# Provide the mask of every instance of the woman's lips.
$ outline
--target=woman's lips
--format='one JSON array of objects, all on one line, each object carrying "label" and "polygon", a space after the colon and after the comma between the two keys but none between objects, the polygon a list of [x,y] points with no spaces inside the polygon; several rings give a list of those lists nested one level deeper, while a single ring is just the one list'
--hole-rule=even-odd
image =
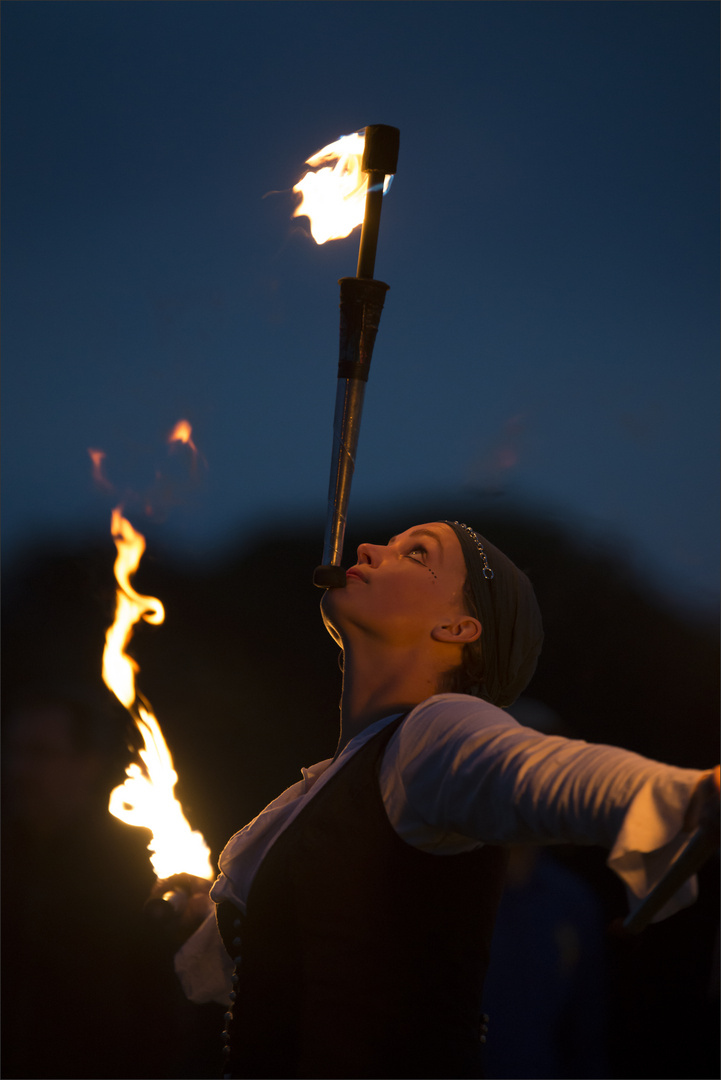
[{"label": "woman's lips", "polygon": [[367,580],[360,570],[355,567],[351,567],[346,573],[346,578],[354,578],[359,580],[363,582],[363,583],[367,583]]}]

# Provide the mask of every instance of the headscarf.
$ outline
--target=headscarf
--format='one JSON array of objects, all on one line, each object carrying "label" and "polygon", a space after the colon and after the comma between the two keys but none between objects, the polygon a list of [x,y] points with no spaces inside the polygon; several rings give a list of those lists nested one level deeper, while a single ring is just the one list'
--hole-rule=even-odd
[{"label": "headscarf", "polygon": [[445,521],[459,539],[476,608],[475,614],[482,624],[481,647],[485,664],[485,676],[477,695],[502,708],[510,706],[528,685],[535,670],[543,641],[543,631],[540,611],[531,582],[501,551],[468,526],[456,521]]}]

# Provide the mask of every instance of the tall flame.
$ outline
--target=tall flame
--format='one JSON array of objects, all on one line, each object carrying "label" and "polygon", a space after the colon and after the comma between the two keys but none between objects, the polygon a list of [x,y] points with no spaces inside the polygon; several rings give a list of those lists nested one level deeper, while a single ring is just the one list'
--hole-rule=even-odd
[{"label": "tall flame", "polygon": [[109,812],[129,825],[145,827],[151,830],[152,837],[148,847],[151,853],[151,864],[159,880],[183,871],[210,880],[214,876],[208,847],[201,832],[191,829],[180,804],[173,794],[178,777],[173,767],[173,761],[157,720],[149,710],[140,705],[135,722],[144,740],[144,748],[138,752],[144,767],[132,762],[127,768],[125,782],[112,791],[109,804]]},{"label": "tall flame", "polygon": [[[301,195],[301,201],[293,213],[293,217],[308,216],[313,239],[320,245],[330,240],[345,238],[363,221],[368,183],[368,177],[361,169],[365,140],[364,134],[359,132],[343,136],[316,153],[305,162],[313,168],[324,165],[316,171],[308,171],[292,189]],[[392,177],[386,177],[384,184],[384,192],[388,190]]]},{"label": "tall flame", "polygon": [[145,548],[145,540],[122,515],[121,508],[117,507],[112,512],[111,529],[117,551],[115,574],[117,583],[115,620],[107,632],[103,660],[103,678],[106,684],[131,714],[145,744],[139,753],[142,764],[134,762],[126,768],[126,781],[111,792],[109,812],[128,824],[148,828],[152,834],[148,847],[154,871],[158,879],[184,872],[209,879],[213,877],[210,852],[201,833],[191,829],[173,792],[178,779],[171,756],[159,725],[148,704],[137,700],[135,676],[139,669],[136,661],[125,652],[135,624],[142,619],[157,626],[164,621],[164,609],[160,600],[139,594],[131,585],[130,579],[137,569]]},{"label": "tall flame", "polygon": [[104,682],[126,708],[130,710],[136,698],[135,675],[139,669],[135,660],[126,653],[125,649],[132,636],[133,627],[141,618],[154,625],[160,625],[165,618],[163,604],[156,598],[142,596],[134,590],[130,583],[130,578],[137,569],[145,549],[145,540],[122,515],[121,508],[117,507],[112,511],[111,532],[116,544],[117,554],[114,570],[117,583],[115,620],[106,633],[102,672]]}]

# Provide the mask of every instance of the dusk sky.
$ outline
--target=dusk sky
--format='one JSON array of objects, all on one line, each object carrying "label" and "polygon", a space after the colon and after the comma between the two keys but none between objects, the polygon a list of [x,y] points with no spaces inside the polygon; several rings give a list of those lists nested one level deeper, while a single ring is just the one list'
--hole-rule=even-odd
[{"label": "dusk sky", "polygon": [[[3,535],[7,562],[37,540],[104,534],[113,504],[123,499],[133,522],[145,532],[142,496],[152,487],[163,547],[183,557],[206,558],[244,543],[267,527],[317,522],[320,562],[329,471],[338,345],[338,278],[355,274],[358,236],[316,247],[291,191],[311,154],[340,135],[377,122],[401,128],[399,171],[384,204],[375,276],[390,284],[368,387],[351,508],[354,530],[379,510],[435,496],[478,494],[480,531],[484,499],[527,505],[615,546],[671,601],[708,611],[718,599],[719,5],[708,2],[494,2],[237,2],[233,0],[167,0],[82,2],[6,0],[2,5]],[[179,417],[189,419],[202,460],[190,477],[186,451],[169,454],[163,440]],[[93,486],[88,453],[102,448],[112,493]]]}]

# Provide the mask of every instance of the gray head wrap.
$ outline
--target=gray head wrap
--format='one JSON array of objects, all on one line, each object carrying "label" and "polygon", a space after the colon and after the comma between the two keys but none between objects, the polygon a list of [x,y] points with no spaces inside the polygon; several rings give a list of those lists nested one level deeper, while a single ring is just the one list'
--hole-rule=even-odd
[{"label": "gray head wrap", "polygon": [[543,641],[543,632],[540,611],[531,582],[502,552],[468,526],[458,522],[445,521],[458,537],[464,557],[476,609],[473,613],[482,623],[481,647],[485,664],[485,675],[477,695],[500,707],[509,707],[522,692],[530,681],[535,670]]}]

